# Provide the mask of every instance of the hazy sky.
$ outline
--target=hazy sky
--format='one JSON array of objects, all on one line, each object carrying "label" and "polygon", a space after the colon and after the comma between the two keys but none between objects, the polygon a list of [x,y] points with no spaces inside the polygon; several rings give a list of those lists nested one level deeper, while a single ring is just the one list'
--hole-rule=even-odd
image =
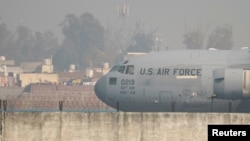
[{"label": "hazy sky", "polygon": [[[130,6],[130,14],[128,18],[124,19],[126,24],[133,27],[136,21],[139,21],[144,24],[143,29],[146,31],[151,31],[157,28],[157,32],[162,35],[163,41],[163,46],[167,46],[171,49],[175,49],[184,48],[183,37],[182,37],[186,30],[189,31],[199,28],[205,33],[207,39],[208,35],[218,26],[222,26],[227,23],[233,27],[233,35],[234,47],[250,46],[250,19],[249,15],[250,11],[250,0],[127,0],[127,2]],[[0,0],[0,15],[1,17],[0,22],[4,22],[8,25],[8,29],[14,31],[18,25],[23,25],[27,26],[34,31],[41,31],[50,30],[54,32],[58,37],[62,37],[61,30],[62,29],[59,25],[64,19],[65,15],[72,13],[79,16],[85,12],[90,12],[100,21],[103,26],[117,27],[121,26],[121,18],[117,17],[116,6],[123,3],[123,0]]]}]

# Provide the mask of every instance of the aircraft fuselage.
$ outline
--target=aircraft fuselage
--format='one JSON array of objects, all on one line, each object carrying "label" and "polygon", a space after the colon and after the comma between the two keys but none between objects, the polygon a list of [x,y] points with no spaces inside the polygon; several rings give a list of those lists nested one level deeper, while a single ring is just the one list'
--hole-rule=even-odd
[{"label": "aircraft fuselage", "polygon": [[[184,50],[180,51],[176,50],[171,51],[151,53],[132,58],[114,66],[112,70],[98,81],[95,87],[95,91],[98,97],[107,104],[117,109],[124,111],[166,111],[199,112],[250,112],[250,104],[245,104],[250,102],[250,50],[246,49],[247,50],[229,50],[225,51],[219,50],[214,51],[204,50]],[[248,101],[243,103],[242,107],[242,101]]]}]

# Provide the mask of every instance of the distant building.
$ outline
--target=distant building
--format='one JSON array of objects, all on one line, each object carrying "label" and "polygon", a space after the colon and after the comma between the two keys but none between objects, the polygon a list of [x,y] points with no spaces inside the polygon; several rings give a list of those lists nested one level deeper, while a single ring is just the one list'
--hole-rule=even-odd
[{"label": "distant building", "polygon": [[69,72],[76,72],[76,68],[75,64],[70,64],[69,68]]},{"label": "distant building", "polygon": [[50,73],[22,73],[24,74],[20,74],[20,78],[19,79],[21,87],[24,87],[30,84],[35,83],[46,83],[57,84],[58,82],[58,74]]},{"label": "distant building", "polygon": [[83,79],[84,77],[84,72],[60,72],[59,71],[58,76],[59,83],[63,83],[62,84],[65,82],[69,81],[73,79]]},{"label": "distant building", "polygon": [[15,65],[15,61],[13,60],[6,60],[6,57],[4,56],[0,56],[0,87],[11,87],[16,86],[17,81],[17,77],[18,78],[20,73],[22,73],[22,69],[20,67],[16,67]]},{"label": "distant building", "polygon": [[53,73],[54,71],[53,64],[52,63],[52,59],[48,58],[46,58],[41,66],[41,72],[44,73]]},{"label": "distant building", "polygon": [[6,76],[12,76],[16,78],[17,77],[22,73],[23,73],[23,69],[22,71],[21,67],[13,66],[8,66],[6,69],[6,71],[8,75]]},{"label": "distant building", "polygon": [[2,65],[9,66],[14,66],[15,65],[15,61],[13,60],[6,60],[6,57],[4,56],[0,56],[0,66],[4,66]]},{"label": "distant building", "polygon": [[109,63],[102,63],[102,65],[101,67],[91,68],[87,68],[84,72],[76,71],[74,65],[71,65],[71,66],[68,72],[59,72],[58,74],[59,78],[59,82],[60,84],[69,85],[94,85],[97,80],[102,76],[106,74],[106,73],[110,71]]},{"label": "distant building", "polygon": [[40,69],[41,71],[41,68],[42,62],[22,62],[21,61],[20,66],[23,70],[24,73],[32,73],[39,72]]},{"label": "distant building", "polygon": [[94,72],[94,74],[99,73],[102,75],[104,75],[109,72],[111,68],[110,69],[109,63],[105,62],[106,63],[103,63],[101,67],[92,68],[92,69]]}]

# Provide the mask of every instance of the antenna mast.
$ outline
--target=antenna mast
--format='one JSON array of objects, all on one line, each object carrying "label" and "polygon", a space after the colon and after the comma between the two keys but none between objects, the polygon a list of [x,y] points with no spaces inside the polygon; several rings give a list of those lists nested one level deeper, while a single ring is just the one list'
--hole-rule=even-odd
[{"label": "antenna mast", "polygon": [[124,0],[123,3],[123,4],[118,5],[117,8],[117,14],[118,16],[123,18],[128,16],[129,14],[129,9],[130,11],[129,7],[129,3],[128,5],[127,0]]}]

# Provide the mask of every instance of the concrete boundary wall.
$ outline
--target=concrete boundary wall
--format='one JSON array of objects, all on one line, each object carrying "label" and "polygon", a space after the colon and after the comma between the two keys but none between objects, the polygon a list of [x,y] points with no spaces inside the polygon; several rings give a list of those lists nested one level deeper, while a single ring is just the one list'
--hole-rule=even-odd
[{"label": "concrete boundary wall", "polygon": [[0,141],[129,141],[164,141],[168,140],[179,141],[207,141],[207,124],[250,124],[250,114],[232,113],[125,113],[121,112],[117,113],[93,113],[71,112],[1,112],[1,132]]}]

